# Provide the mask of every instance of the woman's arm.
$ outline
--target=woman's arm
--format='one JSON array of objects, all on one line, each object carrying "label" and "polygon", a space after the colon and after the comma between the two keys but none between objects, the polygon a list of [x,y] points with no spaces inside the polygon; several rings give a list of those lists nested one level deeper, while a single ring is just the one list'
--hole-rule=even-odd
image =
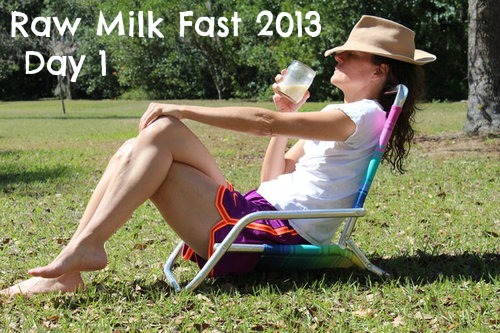
[{"label": "woman's arm", "polygon": [[217,107],[187,106],[152,103],[141,119],[139,130],[143,129],[156,119],[163,116],[171,116],[181,119],[189,119],[222,128],[264,136],[283,136],[302,139],[337,141],[344,141],[355,131],[355,124],[347,115],[340,110],[332,110],[321,112],[276,112],[262,108],[246,107]]},{"label": "woman's arm", "polygon": [[[347,115],[340,110],[334,110],[323,112],[312,112],[302,113],[296,112],[306,101],[309,97],[308,90],[299,103],[293,103],[279,94],[280,89],[279,84],[286,72],[285,68],[275,78],[276,83],[272,85],[274,93],[273,100],[278,112],[262,108],[248,107],[223,107],[215,108],[196,106],[186,106],[166,104],[151,103],[141,119],[138,130],[142,130],[158,118],[164,116],[171,116],[181,119],[185,118],[201,122],[210,125],[227,129],[264,136],[281,136],[305,139],[336,141],[344,141],[355,131],[356,125]],[[283,139],[279,139],[279,146],[283,148]]]},{"label": "woman's arm", "polygon": [[300,140],[296,143],[286,152],[288,138],[286,137],[279,136],[271,138],[264,159],[261,171],[261,182],[271,180],[276,178],[281,174],[293,172],[295,169],[295,165],[299,158],[304,154],[303,147],[304,140]]}]

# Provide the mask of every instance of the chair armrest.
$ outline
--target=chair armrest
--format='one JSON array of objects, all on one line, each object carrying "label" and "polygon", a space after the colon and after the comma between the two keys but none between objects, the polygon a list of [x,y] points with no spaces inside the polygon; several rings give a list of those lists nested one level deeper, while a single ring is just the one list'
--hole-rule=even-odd
[{"label": "chair armrest", "polygon": [[304,210],[290,210],[268,211],[260,211],[248,214],[237,222],[236,226],[240,224],[240,223],[245,226],[256,220],[265,219],[279,219],[324,218],[360,217],[364,216],[366,212],[363,208],[349,208],[345,209],[326,209]]}]

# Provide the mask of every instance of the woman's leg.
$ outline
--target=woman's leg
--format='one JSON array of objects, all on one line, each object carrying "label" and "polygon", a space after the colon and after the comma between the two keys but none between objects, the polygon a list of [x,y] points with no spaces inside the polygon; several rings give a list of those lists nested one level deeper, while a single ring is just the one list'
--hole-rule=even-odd
[{"label": "woman's leg", "polygon": [[[74,291],[85,286],[82,278],[80,272],[76,271],[52,279],[48,278],[35,277],[26,280],[0,291],[0,295],[12,296],[18,294],[31,294],[43,292],[59,291],[66,292]],[[134,141],[132,139],[125,142],[117,151],[110,160],[101,178],[88,202],[85,210],[79,222],[79,226],[71,238],[74,238],[83,230],[94,214],[108,186],[110,179],[115,173],[122,157],[130,148]]]},{"label": "woman's leg", "polygon": [[[79,234],[74,238],[70,242],[53,262],[46,266],[33,269],[28,272],[32,275],[50,278],[58,277],[66,272],[96,270],[104,268],[108,262],[104,248],[104,242],[130,217],[134,210],[146,200],[152,197],[165,180],[173,162],[184,163],[198,170],[211,178],[218,184],[224,184],[225,180],[213,159],[206,149],[192,132],[178,120],[164,118],[157,121],[141,132],[135,141],[127,155],[122,158],[116,172],[111,178],[108,186],[92,218]],[[195,193],[199,190],[192,188]]]},{"label": "woman's leg", "polygon": [[[202,257],[207,258],[210,232],[215,223],[221,220],[221,216],[218,211],[215,204],[217,192],[221,184],[208,177],[203,173],[189,165],[182,163],[174,162],[171,167],[168,176],[151,199],[169,225],[176,233],[179,237]],[[223,185],[228,186],[225,182]]]},{"label": "woman's leg", "polygon": [[130,139],[125,142],[115,153],[111,158],[108,163],[105,170],[91,196],[88,202],[85,210],[79,222],[78,227],[71,238],[75,238],[83,230],[90,220],[94,214],[102,199],[114,174],[116,174],[121,159],[133,145],[134,139]]},{"label": "woman's leg", "polygon": [[[220,216],[214,208],[215,198],[219,184],[203,173],[192,167],[182,163],[174,162],[165,181],[151,199],[172,228],[184,241],[200,255],[206,258],[208,249],[209,236],[213,221],[220,221]],[[74,271],[55,278],[34,277],[0,291],[0,295],[13,296],[17,294],[32,294],[50,292],[73,292],[85,286],[79,271]],[[107,170],[111,170],[112,161],[120,158],[117,153],[110,163]],[[90,201],[98,198],[98,186]],[[98,185],[106,184],[104,175]],[[80,226],[85,225],[85,220],[82,218]],[[86,212],[90,211],[88,206]],[[84,229],[79,226],[79,230]]]},{"label": "woman's leg", "polygon": [[[35,277],[28,279],[10,287],[0,291],[0,295],[12,296],[18,294],[30,294],[44,292],[58,291],[67,292],[74,291],[85,286],[82,278],[80,272],[76,271],[52,279],[48,278]],[[85,227],[90,220],[98,206],[107,188],[112,175],[115,174],[121,158],[131,146],[134,140],[132,139],[124,143],[117,151],[110,160],[101,178],[88,202],[85,210],[79,222],[79,226],[73,235],[72,239],[76,237]]]},{"label": "woman's leg", "polygon": [[[205,220],[207,228],[193,228],[189,234],[196,234],[193,238],[195,243],[208,235],[201,235],[211,228],[218,220],[217,212],[213,205],[216,189],[219,185],[225,184],[225,180],[212,157],[198,139],[180,121],[168,119],[160,119],[142,132],[131,146],[130,150],[120,161],[114,173],[110,175],[108,184],[97,206],[93,215],[87,223],[83,223],[68,245],[51,264],[31,270],[30,274],[47,278],[53,278],[60,277],[65,274],[87,270],[94,270],[102,268],[106,265],[107,259],[104,250],[104,243],[130,216],[135,209],[147,199],[153,197],[160,188],[164,191],[167,177],[172,166],[177,163],[189,166],[189,170],[194,170],[212,185],[202,185],[198,182],[190,184],[191,189],[186,192],[199,193],[208,189],[215,189],[209,196],[199,196],[200,201],[209,200],[211,204],[204,204],[202,208],[208,210],[208,216],[213,216],[213,221]],[[198,209],[192,205],[190,209]],[[168,215],[163,210],[161,214]],[[198,248],[204,247],[193,245]]]}]

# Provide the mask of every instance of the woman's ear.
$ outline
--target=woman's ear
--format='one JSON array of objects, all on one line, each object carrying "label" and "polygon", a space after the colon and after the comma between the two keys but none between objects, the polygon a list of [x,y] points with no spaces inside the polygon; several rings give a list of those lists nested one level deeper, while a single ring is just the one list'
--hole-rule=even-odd
[{"label": "woman's ear", "polygon": [[387,77],[388,74],[390,69],[388,64],[387,64],[381,63],[383,64],[378,65],[376,70],[375,75],[380,76]]}]

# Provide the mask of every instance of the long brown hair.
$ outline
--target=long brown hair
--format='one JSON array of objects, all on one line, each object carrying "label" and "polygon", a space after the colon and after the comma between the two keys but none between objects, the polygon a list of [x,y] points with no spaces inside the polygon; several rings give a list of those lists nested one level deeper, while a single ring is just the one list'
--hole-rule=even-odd
[{"label": "long brown hair", "polygon": [[403,84],[408,87],[409,93],[386,149],[383,160],[390,163],[393,170],[402,173],[406,171],[404,167],[404,162],[409,153],[415,132],[413,126],[417,109],[416,103],[422,97],[424,89],[424,72],[421,66],[416,65],[374,55],[372,60],[375,65],[387,64],[389,68],[385,85],[378,100],[387,112],[390,108],[394,100],[394,94],[386,94],[386,92],[391,90],[398,84]]}]

